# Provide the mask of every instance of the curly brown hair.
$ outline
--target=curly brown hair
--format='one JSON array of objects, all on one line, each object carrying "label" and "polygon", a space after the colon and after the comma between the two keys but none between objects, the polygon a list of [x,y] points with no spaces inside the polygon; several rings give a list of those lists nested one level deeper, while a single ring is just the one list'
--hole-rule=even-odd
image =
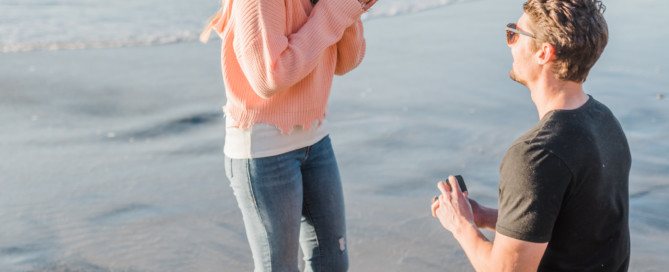
[{"label": "curly brown hair", "polygon": [[523,5],[525,13],[530,16],[530,28],[537,37],[534,50],[538,50],[540,42],[547,42],[555,47],[556,56],[554,67],[555,72],[558,79],[579,82],[584,82],[590,70],[603,52],[608,40],[608,27],[603,15],[605,7],[601,1],[595,0],[529,0]]}]

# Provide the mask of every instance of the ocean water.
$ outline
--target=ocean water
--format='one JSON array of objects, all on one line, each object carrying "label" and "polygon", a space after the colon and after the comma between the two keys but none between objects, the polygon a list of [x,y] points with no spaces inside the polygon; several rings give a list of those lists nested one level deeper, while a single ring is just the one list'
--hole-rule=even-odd
[{"label": "ocean water", "polygon": [[[1,0],[0,5],[0,52],[16,52],[38,50],[51,50],[141,46],[171,43],[197,40],[206,19],[214,13],[220,5],[219,1],[206,0],[174,1],[144,0],[132,1],[128,0],[112,1],[86,0]],[[405,1],[397,0],[386,0],[378,3],[371,11],[364,15],[364,19],[392,16],[420,11],[463,1],[464,0],[419,0]]]},{"label": "ocean water", "polygon": [[[203,22],[220,4],[216,1],[69,1],[0,0],[0,229],[0,272],[54,272],[251,271],[253,266],[240,213],[224,173],[222,148],[225,137],[221,107],[226,102],[220,74],[220,43],[213,40],[206,45],[195,41]],[[455,240],[429,215],[429,201],[436,192],[436,181],[451,173],[464,175],[472,198],[486,205],[496,206],[499,162],[510,143],[537,122],[537,114],[526,89],[507,78],[512,59],[504,40],[504,26],[520,17],[522,1],[480,0],[476,1],[382,0],[366,18],[367,53],[364,62],[353,72],[335,79],[330,99],[328,118],[345,190],[351,271],[474,271]],[[632,239],[631,271],[667,271],[669,246],[669,112],[669,56],[662,49],[669,40],[668,16],[669,2],[609,0],[606,14],[611,34],[608,47],[588,78],[585,91],[611,108],[626,132],[632,151],[633,162],[630,180],[630,224]]]}]

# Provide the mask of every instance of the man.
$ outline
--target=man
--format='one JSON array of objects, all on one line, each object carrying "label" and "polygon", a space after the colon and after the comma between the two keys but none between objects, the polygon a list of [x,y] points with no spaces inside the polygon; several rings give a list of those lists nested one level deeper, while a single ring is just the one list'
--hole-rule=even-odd
[{"label": "man", "polygon": [[[467,198],[467,193],[462,193],[454,177],[448,177],[452,187],[442,181],[437,185],[442,194],[432,205],[433,215],[453,234],[477,271],[626,271],[629,265],[630,243],[628,220],[628,182],[631,158],[626,138],[618,122],[608,108],[583,92],[583,84],[589,71],[603,51],[608,39],[608,29],[602,14],[605,8],[599,0],[529,0],[524,5],[524,13],[516,24],[507,24],[507,41],[514,60],[510,76],[514,80],[528,87],[539,114],[540,122],[513,143],[505,155],[500,168],[499,210],[485,207]],[[496,231],[494,241],[490,241],[480,232],[479,227]]]}]

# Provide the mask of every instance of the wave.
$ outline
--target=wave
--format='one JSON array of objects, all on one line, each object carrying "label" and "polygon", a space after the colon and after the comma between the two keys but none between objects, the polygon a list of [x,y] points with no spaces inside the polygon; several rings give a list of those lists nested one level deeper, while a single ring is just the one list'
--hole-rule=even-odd
[{"label": "wave", "polygon": [[374,6],[368,13],[363,14],[363,20],[366,20],[376,18],[391,17],[398,16],[415,13],[451,5],[458,3],[465,2],[470,2],[474,0],[437,0],[439,1],[425,2],[419,3],[413,2],[409,5],[394,4],[388,7],[384,7],[381,9],[377,9],[376,10]]},{"label": "wave", "polygon": [[[124,33],[128,36],[134,36],[131,38],[115,38],[107,40],[100,38],[91,41],[81,40],[71,37],[53,37],[53,39],[61,39],[57,41],[30,41],[31,38],[27,38],[23,41],[15,41],[3,44],[0,39],[0,52],[5,53],[40,51],[77,50],[128,47],[149,46],[198,41],[200,29],[191,29],[184,31],[178,31],[180,34],[169,33],[157,35],[140,35],[129,33]],[[362,19],[366,21],[379,18],[392,17],[421,12],[427,10],[439,8],[461,2],[474,1],[472,0],[449,0],[407,1],[391,0],[391,1],[379,4],[363,15]],[[143,33],[150,33],[153,31],[147,30],[142,30]],[[41,36],[33,33],[32,37]],[[191,28],[194,23],[190,22]]]},{"label": "wave", "polygon": [[94,49],[111,48],[126,47],[149,46],[186,42],[190,42],[198,40],[200,34],[190,34],[192,35],[175,36],[153,37],[140,38],[131,40],[107,41],[73,41],[69,42],[65,41],[61,42],[29,42],[5,45],[0,45],[0,52],[5,53],[39,51],[79,50],[86,49]]}]

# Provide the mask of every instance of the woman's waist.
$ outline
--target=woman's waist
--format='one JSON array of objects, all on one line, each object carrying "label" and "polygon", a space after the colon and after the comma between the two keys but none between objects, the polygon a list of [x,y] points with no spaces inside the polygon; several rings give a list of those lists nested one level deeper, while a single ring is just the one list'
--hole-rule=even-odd
[{"label": "woman's waist", "polygon": [[232,117],[228,115],[226,117],[226,131],[224,149],[224,153],[231,158],[257,158],[277,155],[314,144],[329,134],[327,120],[314,120],[308,128],[298,125],[293,127],[286,133],[274,125],[266,123],[255,123],[245,128],[235,127],[236,123]]}]

